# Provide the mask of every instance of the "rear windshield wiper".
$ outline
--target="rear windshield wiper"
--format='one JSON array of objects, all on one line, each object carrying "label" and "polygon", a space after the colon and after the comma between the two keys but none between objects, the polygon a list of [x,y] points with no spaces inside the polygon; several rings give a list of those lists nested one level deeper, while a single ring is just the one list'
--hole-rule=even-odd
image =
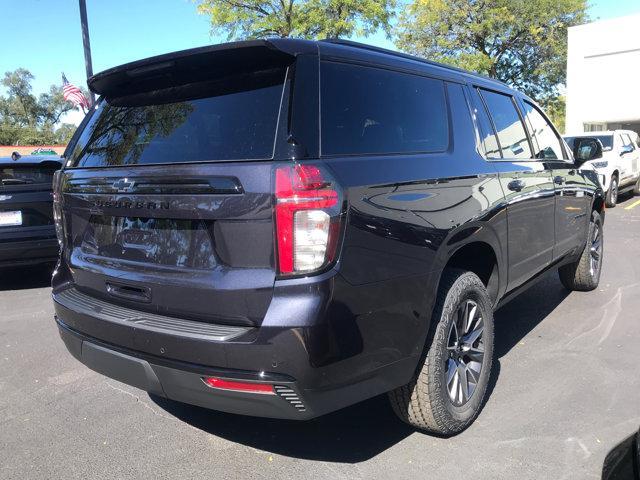
[{"label": "rear windshield wiper", "polygon": [[33,183],[33,181],[31,180],[22,179],[10,178],[6,178],[4,179],[0,179],[0,182],[4,185],[20,185]]}]

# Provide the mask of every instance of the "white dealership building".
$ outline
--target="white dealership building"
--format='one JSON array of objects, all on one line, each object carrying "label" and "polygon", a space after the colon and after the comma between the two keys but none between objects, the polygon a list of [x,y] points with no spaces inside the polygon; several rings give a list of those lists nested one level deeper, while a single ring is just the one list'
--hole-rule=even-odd
[{"label": "white dealership building", "polygon": [[598,21],[568,29],[568,45],[566,107],[566,133],[620,129],[629,129],[640,132],[640,13],[618,18]]}]

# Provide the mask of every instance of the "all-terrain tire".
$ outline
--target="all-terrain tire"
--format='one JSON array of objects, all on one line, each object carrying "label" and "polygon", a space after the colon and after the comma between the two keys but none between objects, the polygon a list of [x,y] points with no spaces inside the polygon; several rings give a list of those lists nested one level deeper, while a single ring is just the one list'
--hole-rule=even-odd
[{"label": "all-terrain tire", "polygon": [[[424,352],[416,374],[408,384],[392,391],[388,394],[393,410],[405,422],[412,426],[425,431],[445,436],[457,434],[469,426],[477,416],[484,402],[493,362],[493,306],[484,284],[475,273],[457,269],[449,269],[443,273]],[[476,386],[464,405],[455,406],[447,389],[446,369],[450,353],[447,347],[453,322],[460,306],[469,300],[477,304],[484,323],[482,338],[484,357]]]},{"label": "all-terrain tire", "polygon": [[[568,290],[577,291],[590,291],[596,289],[599,283],[602,268],[604,240],[602,219],[600,215],[597,211],[593,211],[589,225],[585,246],[578,260],[570,264],[565,265],[559,268],[559,274],[561,282]],[[598,260],[594,262],[593,248],[597,248]]]}]

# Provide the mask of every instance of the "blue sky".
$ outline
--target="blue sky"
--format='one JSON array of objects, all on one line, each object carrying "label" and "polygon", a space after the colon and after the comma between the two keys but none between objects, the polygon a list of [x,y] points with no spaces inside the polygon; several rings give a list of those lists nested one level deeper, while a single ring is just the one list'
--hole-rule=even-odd
[{"label": "blue sky", "polygon": [[[153,55],[219,42],[224,39],[211,36],[207,18],[196,14],[196,4],[191,0],[87,0],[87,5],[93,60],[94,73],[119,64]],[[33,87],[36,94],[46,91],[52,83],[60,84],[62,70],[73,84],[82,84],[86,81],[77,0],[0,0],[0,11],[2,15],[2,34],[0,42],[0,75],[7,71],[22,67],[29,69],[34,75]],[[640,12],[640,0],[592,0],[590,14],[592,18],[609,18]],[[390,48],[394,47],[381,33],[368,38],[366,42]]]}]

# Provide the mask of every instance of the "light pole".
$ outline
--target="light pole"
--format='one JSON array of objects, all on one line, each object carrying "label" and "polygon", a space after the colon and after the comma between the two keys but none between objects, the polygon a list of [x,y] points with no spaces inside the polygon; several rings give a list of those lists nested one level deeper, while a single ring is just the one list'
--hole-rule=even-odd
[{"label": "light pole", "polygon": [[[86,4],[85,0],[79,0],[80,15],[84,50],[85,63],[87,79],[93,75],[91,54],[91,50],[87,18]],[[93,92],[89,90],[91,103],[93,105],[95,102],[95,96]]]}]

